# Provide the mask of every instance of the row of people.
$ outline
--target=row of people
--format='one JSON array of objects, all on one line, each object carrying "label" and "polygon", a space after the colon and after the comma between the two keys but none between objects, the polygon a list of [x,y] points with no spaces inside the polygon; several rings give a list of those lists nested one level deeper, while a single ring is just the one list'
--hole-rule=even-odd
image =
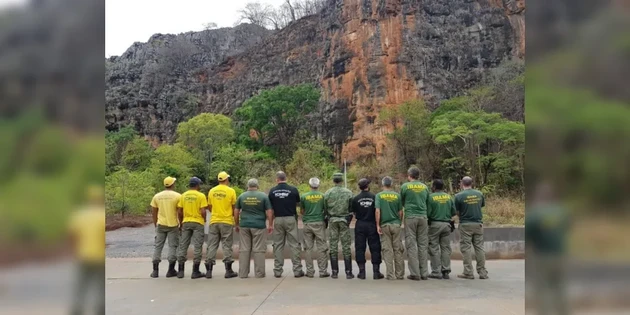
[{"label": "row of people", "polygon": [[[457,277],[473,279],[472,258],[474,248],[479,279],[488,279],[483,246],[482,207],[486,205],[483,194],[472,188],[472,178],[464,177],[461,183],[463,190],[453,198],[443,191],[444,183],[438,179],[433,181],[432,191],[419,180],[420,170],[412,166],[408,171],[409,182],[402,185],[400,193],[392,190],[393,180],[387,176],[382,179],[382,191],[375,195],[369,190],[370,180],[360,179],[358,185],[361,192],[355,196],[343,186],[343,173],[333,174],[335,186],[324,193],[319,191],[320,180],[314,177],[309,180],[310,191],[300,196],[296,188],[287,184],[286,174],[280,171],[276,175],[277,185],[267,194],[260,191],[257,179],[250,179],[247,184],[248,190],[238,197],[229,184],[230,176],[223,171],[217,176],[219,184],[210,190],[207,197],[198,191],[202,181],[195,177],[191,178],[188,191],[180,195],[173,190],[175,179],[168,176],[164,181],[165,190],[155,195],[151,203],[156,231],[152,277],[158,277],[162,252],[166,239],[169,245],[167,277],[183,278],[188,247],[193,244],[193,270],[190,278],[211,278],[219,243],[223,246],[225,278],[248,277],[250,270],[250,257],[254,258],[254,277],[265,277],[265,254],[267,247],[267,234],[272,234],[275,277],[282,277],[284,261],[283,251],[286,244],[290,249],[294,277],[314,277],[313,253],[316,257],[320,277],[339,277],[338,247],[341,242],[346,278],[354,279],[351,254],[350,222],[355,216],[355,255],[359,271],[358,278],[365,279],[366,247],[370,250],[374,280],[386,277],[380,271],[380,263],[385,260],[387,279],[404,279],[404,267],[402,238],[404,233],[410,280],[449,279],[450,270],[450,235],[454,228],[454,217],[459,215],[461,240],[460,246],[464,260],[464,273]],[[211,212],[204,274],[200,271],[206,210]],[[306,274],[300,259],[302,247],[298,239],[298,207],[302,216],[305,251]],[[233,271],[232,244],[234,232],[239,233],[239,273]],[[427,258],[431,260],[432,273],[428,271]],[[330,258],[331,273],[327,273]],[[327,229],[329,245],[326,239]]]}]

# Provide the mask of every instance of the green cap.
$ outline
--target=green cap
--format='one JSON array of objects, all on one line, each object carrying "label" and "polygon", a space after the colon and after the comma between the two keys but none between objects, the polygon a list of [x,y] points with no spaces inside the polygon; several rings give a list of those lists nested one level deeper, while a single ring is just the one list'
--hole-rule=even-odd
[{"label": "green cap", "polygon": [[344,176],[343,173],[334,173],[333,175],[333,179],[337,178],[342,179],[343,179]]}]

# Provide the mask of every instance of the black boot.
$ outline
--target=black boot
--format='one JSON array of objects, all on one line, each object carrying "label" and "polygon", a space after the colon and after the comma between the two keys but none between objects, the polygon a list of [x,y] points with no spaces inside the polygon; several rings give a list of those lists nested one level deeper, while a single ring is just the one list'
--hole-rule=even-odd
[{"label": "black boot", "polygon": [[373,278],[376,280],[385,278],[384,277],[384,276],[380,271],[380,264],[373,264]]},{"label": "black boot", "polygon": [[362,279],[362,280],[366,279],[365,267],[365,263],[360,263],[358,264],[359,270],[359,274],[358,272],[357,278]]},{"label": "black boot", "polygon": [[331,262],[331,269],[332,273],[331,274],[331,278],[336,279],[338,278],[339,267],[337,258],[332,256],[330,256]]},{"label": "black boot", "polygon": [[175,264],[177,264],[173,261],[174,262],[169,262],[169,265],[168,270],[166,274],[166,277],[169,278],[173,277],[177,275],[177,273],[175,269]]},{"label": "black boot", "polygon": [[450,271],[443,271],[442,274],[442,279],[448,279],[446,280],[450,279],[450,276],[449,275]]},{"label": "black boot", "polygon": [[344,262],[346,275],[346,279],[353,279],[354,277],[353,273],[352,272],[352,261],[351,257],[344,257]]},{"label": "black boot", "polygon": [[183,278],[184,276],[185,263],[183,262],[179,262],[178,267],[177,278]]},{"label": "black boot", "polygon": [[193,271],[191,275],[191,279],[195,279],[200,278],[204,276],[200,271],[200,269],[199,271],[200,263],[194,263],[193,266]]},{"label": "black boot", "polygon": [[233,278],[238,276],[238,274],[232,270],[232,263],[234,262],[226,262],[225,265],[226,272],[225,274],[225,278]]},{"label": "black boot", "polygon": [[205,274],[205,278],[210,279],[212,278],[212,274],[213,264],[207,263],[205,263],[206,272]]},{"label": "black boot", "polygon": [[159,262],[153,262],[153,270],[151,274],[150,275],[151,278],[158,278],[159,274]]}]

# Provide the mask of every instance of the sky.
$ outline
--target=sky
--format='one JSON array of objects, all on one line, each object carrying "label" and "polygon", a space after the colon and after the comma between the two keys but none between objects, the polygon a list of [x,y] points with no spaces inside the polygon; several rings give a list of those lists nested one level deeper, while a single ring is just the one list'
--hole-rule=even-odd
[{"label": "sky", "polygon": [[[238,10],[244,7],[249,2],[256,2],[257,0],[105,0],[106,8],[106,16],[105,53],[106,57],[123,54],[134,42],[146,42],[154,33],[177,34],[192,31],[202,31],[204,23],[213,22],[220,27],[231,27],[238,19]],[[263,3],[267,3],[275,7],[281,4],[285,0],[258,0]]]}]

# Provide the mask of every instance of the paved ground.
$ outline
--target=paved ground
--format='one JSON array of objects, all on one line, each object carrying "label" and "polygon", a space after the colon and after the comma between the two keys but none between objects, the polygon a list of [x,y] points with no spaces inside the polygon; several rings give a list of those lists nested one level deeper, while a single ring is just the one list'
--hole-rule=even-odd
[{"label": "paved ground", "polygon": [[[347,314],[351,312],[365,314],[412,314],[420,312],[431,314],[524,314],[524,260],[487,261],[491,279],[474,281],[460,279],[419,281],[405,280],[401,281],[345,279],[294,278],[290,269],[291,264],[288,259],[285,263],[284,278],[273,278],[273,260],[266,260],[267,278],[229,279],[222,278],[224,271],[221,263],[216,266],[213,279],[190,280],[190,261],[184,279],[164,278],[166,262],[162,263],[163,270],[159,279],[149,279],[150,265],[146,258],[107,259],[107,312],[113,314],[322,314]],[[453,265],[454,275],[462,270],[461,261]]]}]

